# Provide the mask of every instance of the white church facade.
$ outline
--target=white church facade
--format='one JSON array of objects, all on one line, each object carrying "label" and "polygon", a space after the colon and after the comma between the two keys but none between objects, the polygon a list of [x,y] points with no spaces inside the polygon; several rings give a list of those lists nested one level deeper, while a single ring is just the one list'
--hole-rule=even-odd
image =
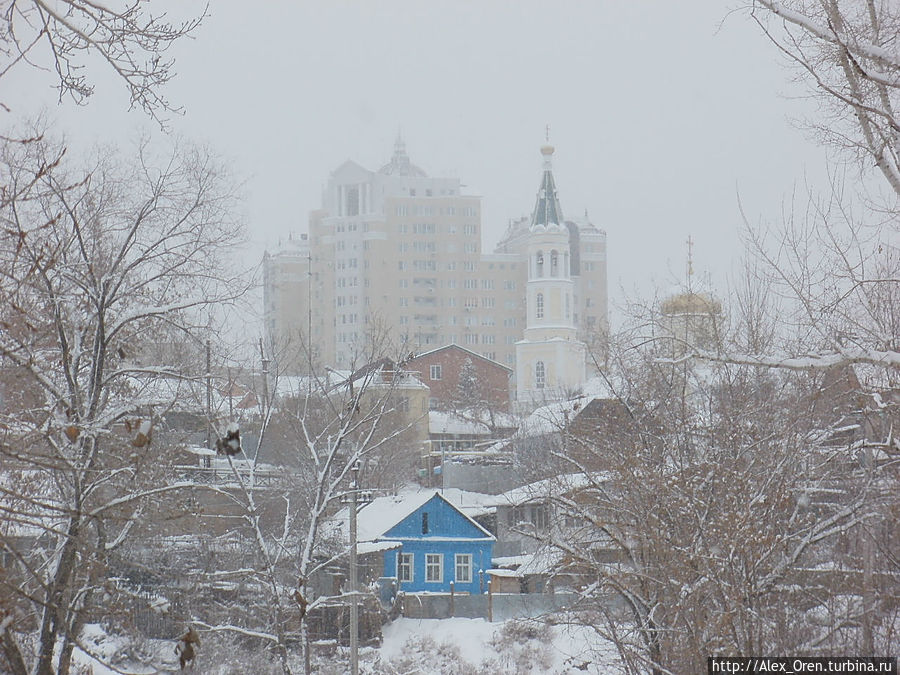
[{"label": "white church facade", "polygon": [[516,343],[516,390],[518,405],[523,411],[546,402],[565,398],[580,391],[586,380],[586,344],[579,339],[576,321],[576,286],[573,277],[578,275],[577,260],[573,261],[570,243],[571,230],[564,221],[552,171],[553,146],[545,145],[540,149],[543,156],[543,174],[529,228],[527,243],[526,323],[522,339]]}]

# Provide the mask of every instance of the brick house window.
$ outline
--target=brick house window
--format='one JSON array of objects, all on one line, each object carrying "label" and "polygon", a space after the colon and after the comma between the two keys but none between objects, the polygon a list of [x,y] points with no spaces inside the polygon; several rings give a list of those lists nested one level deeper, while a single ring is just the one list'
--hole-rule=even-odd
[{"label": "brick house window", "polygon": [[434,381],[435,380],[442,380],[442,367],[440,364],[430,365],[430,379]]}]

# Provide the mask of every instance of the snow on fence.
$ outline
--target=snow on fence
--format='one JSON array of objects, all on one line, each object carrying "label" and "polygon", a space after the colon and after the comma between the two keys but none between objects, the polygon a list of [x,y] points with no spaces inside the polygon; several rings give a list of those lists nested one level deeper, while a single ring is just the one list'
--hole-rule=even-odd
[{"label": "snow on fence", "polygon": [[[424,593],[420,594],[404,594],[402,598],[401,612],[404,617],[423,619],[444,619],[453,617],[466,618],[484,618],[490,621],[501,621],[517,618],[533,618],[574,606],[580,596],[574,593],[496,593],[471,595],[443,593]],[[615,598],[611,595],[608,601],[610,607],[616,604]]]}]

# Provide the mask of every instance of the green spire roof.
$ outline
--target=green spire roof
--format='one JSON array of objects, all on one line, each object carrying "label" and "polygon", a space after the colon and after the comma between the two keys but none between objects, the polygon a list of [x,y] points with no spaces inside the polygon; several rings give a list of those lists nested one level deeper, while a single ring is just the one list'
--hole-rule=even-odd
[{"label": "green spire roof", "polygon": [[564,221],[557,194],[555,183],[552,172],[551,158],[554,151],[553,146],[546,145],[541,148],[541,152],[544,157],[544,169],[541,184],[537,194],[537,198],[531,221],[532,228],[538,225],[546,227],[551,224],[562,225]]}]

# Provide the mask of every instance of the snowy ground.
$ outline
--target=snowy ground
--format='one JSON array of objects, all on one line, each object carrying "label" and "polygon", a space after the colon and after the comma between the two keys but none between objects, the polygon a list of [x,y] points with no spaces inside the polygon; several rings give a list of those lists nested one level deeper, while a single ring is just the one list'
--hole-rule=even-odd
[{"label": "snowy ground", "polygon": [[622,672],[616,665],[618,660],[615,648],[597,637],[589,628],[570,626],[549,626],[536,622],[515,621],[490,623],[483,619],[456,618],[439,620],[401,618],[384,627],[384,641],[369,672],[432,675],[455,673],[545,673],[557,675],[583,673],[609,675]]},{"label": "snowy ground", "polygon": [[[519,674],[576,675],[583,673],[598,675],[614,675],[622,672],[615,649],[584,627],[559,625],[551,626],[533,621],[514,621],[490,623],[483,619],[413,619],[401,618],[385,626],[383,644],[378,648],[361,648],[361,673],[368,675],[486,675]],[[98,626],[88,626],[84,639],[91,650],[116,664],[116,669],[110,669],[79,650],[75,650],[73,672],[94,675],[109,675],[123,673],[145,674],[179,672],[171,641],[147,641],[139,654],[124,646],[124,642],[104,634]],[[236,675],[235,664],[212,666],[211,657],[200,647],[194,672],[216,675]],[[349,672],[346,650],[340,650],[315,670],[330,673]],[[157,667],[139,666],[140,661],[156,663]],[[298,656],[296,672],[302,672]]]},{"label": "snowy ground", "polygon": [[[90,675],[111,675],[124,672],[130,675],[152,675],[174,671],[179,668],[174,649],[174,641],[156,640],[147,640],[139,646],[129,644],[126,640],[109,635],[98,624],[87,624],[82,635],[82,642],[94,654],[115,665],[117,669],[111,669],[77,647],[73,654],[73,672],[77,674],[84,673]],[[141,665],[152,662],[155,666]]]}]

